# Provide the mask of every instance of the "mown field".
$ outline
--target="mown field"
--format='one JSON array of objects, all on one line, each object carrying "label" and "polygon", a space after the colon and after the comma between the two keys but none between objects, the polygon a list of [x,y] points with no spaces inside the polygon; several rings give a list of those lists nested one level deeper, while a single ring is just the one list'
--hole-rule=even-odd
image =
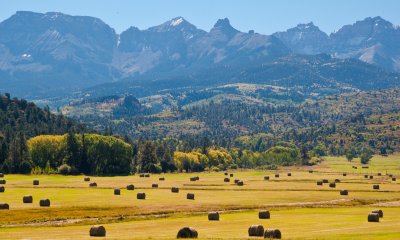
[{"label": "mown field", "polygon": [[[97,187],[89,187],[89,183],[83,180],[84,176],[34,175],[5,175],[5,192],[0,193],[0,202],[8,203],[11,210],[0,210],[0,239],[88,239],[90,226],[101,224],[107,229],[107,239],[175,239],[180,227],[189,226],[193,227],[198,231],[200,239],[249,239],[247,232],[249,226],[253,224],[261,224],[266,228],[277,228],[281,230],[283,239],[400,239],[400,180],[394,181],[387,175],[400,176],[400,154],[387,157],[375,156],[367,168],[362,168],[357,158],[350,163],[344,158],[328,157],[318,165],[310,167],[294,167],[282,168],[276,171],[229,171],[234,174],[230,182],[224,182],[224,172],[181,174],[172,174],[152,175],[148,178],[141,178],[137,175],[118,177],[99,177],[91,176],[91,182],[97,182]],[[381,208],[385,214],[378,224],[367,222],[368,213]],[[207,216],[208,211],[220,211],[220,221],[208,221]],[[336,188],[330,188],[327,183],[317,187],[316,182],[327,178],[331,183],[337,178]],[[258,211],[263,209],[271,211],[271,219],[258,219]],[[51,207],[40,207],[38,201],[43,198],[51,199]],[[33,203],[25,205],[22,201],[23,195],[33,195]],[[139,192],[146,193],[146,200],[138,200],[135,195]],[[186,193],[195,193],[195,200],[186,200]],[[234,179],[244,180],[244,186],[234,185]],[[344,196],[339,194],[340,189],[347,189],[350,195]],[[125,190],[128,184],[136,185],[134,191]],[[171,193],[171,187],[179,187],[180,193]],[[32,186],[33,178],[40,181],[40,186]],[[114,188],[121,188],[121,195],[114,195]],[[199,176],[200,180],[193,182],[188,179],[193,176]],[[380,190],[373,190],[372,184],[380,184]],[[373,179],[366,179],[363,175],[374,175]],[[152,183],[157,183],[159,188],[152,188]],[[264,176],[269,176],[271,180],[264,180]],[[165,181],[160,181],[159,177],[165,177]],[[274,177],[279,172],[279,178]],[[290,172],[293,176],[286,176]],[[344,171],[348,176],[343,176]]]}]

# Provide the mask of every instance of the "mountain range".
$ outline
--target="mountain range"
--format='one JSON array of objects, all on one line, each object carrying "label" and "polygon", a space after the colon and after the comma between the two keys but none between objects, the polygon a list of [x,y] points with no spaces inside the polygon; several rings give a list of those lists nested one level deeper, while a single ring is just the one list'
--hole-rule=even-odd
[{"label": "mountain range", "polygon": [[200,86],[205,87],[244,82],[268,84],[306,88],[322,86],[338,91],[345,89],[371,90],[398,86],[400,66],[400,28],[379,17],[365,19],[344,27],[329,35],[323,32],[312,23],[302,24],[290,29],[270,35],[259,34],[253,31],[242,32],[232,27],[227,18],[218,20],[210,31],[200,30],[180,16],[160,25],[143,30],[131,27],[120,34],[97,17],[73,16],[55,12],[41,13],[21,11],[0,23],[0,92],[10,92],[15,95],[33,99],[70,95],[76,93],[99,95],[98,91],[105,88],[104,95],[120,94],[108,89],[121,90],[121,94],[130,94],[138,92],[142,95],[150,95],[176,86],[184,88]]}]

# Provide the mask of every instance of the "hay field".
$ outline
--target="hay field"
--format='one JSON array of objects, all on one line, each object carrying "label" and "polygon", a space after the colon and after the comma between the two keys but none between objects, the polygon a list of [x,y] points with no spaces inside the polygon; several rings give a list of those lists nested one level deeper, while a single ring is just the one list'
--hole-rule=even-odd
[{"label": "hay field", "polygon": [[[362,168],[357,158],[350,163],[345,158],[327,157],[318,165],[310,167],[292,167],[282,168],[276,171],[229,171],[234,174],[230,182],[223,182],[226,177],[223,172],[180,174],[170,174],[152,175],[148,178],[142,178],[138,176],[104,177],[91,176],[90,182],[84,181],[84,176],[34,175],[5,175],[5,192],[0,193],[0,202],[8,203],[11,210],[0,210],[0,239],[88,239],[90,226],[101,224],[106,228],[107,234],[106,239],[174,239],[180,227],[189,226],[193,227],[198,231],[200,239],[248,239],[247,228],[253,224],[261,224],[266,228],[277,228],[281,230],[283,239],[400,239],[400,180],[394,181],[387,175],[400,176],[400,154],[387,157],[375,156],[367,168]],[[384,214],[379,223],[367,223],[367,214],[376,209],[382,209]],[[220,221],[208,221],[207,216],[208,211],[220,211]],[[317,187],[316,182],[326,178],[330,183],[339,178],[336,188],[330,188],[327,183]],[[258,210],[267,209],[271,212],[271,219],[258,219]],[[39,199],[48,198],[51,202],[51,207],[39,207]],[[33,195],[33,203],[27,204],[22,202],[23,195]],[[146,200],[138,200],[135,195],[140,192],[146,193]],[[186,199],[186,193],[195,193],[195,200]],[[235,178],[244,181],[244,186],[234,185]],[[127,184],[133,184],[136,190],[130,191],[126,190]],[[349,190],[348,196],[338,194],[341,189]],[[121,188],[121,195],[114,195],[114,188]],[[188,180],[193,176],[199,176],[200,180],[195,182]],[[179,187],[179,193],[171,193],[171,187]],[[32,186],[34,178],[40,181],[39,186]],[[373,184],[379,184],[380,190],[373,190]],[[97,182],[97,187],[88,187],[91,182]],[[152,188],[152,183],[157,183],[159,188]],[[269,176],[270,180],[264,180],[264,176]],[[160,181],[159,177],[165,177],[165,181]],[[373,175],[373,179],[363,177]],[[274,177],[279,172],[279,178]],[[290,172],[293,176],[286,176]],[[348,176],[343,176],[344,171]]]}]

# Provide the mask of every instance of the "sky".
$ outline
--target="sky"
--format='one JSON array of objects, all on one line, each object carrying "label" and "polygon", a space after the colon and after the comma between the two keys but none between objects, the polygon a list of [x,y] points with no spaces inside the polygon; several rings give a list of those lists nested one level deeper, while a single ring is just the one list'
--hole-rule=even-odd
[{"label": "sky", "polygon": [[236,29],[246,32],[254,29],[257,33],[270,34],[278,31],[282,31],[295,26],[299,23],[305,23],[312,22],[328,34],[339,29],[343,25],[350,24],[368,17],[380,16],[396,25],[400,25],[400,0],[141,0],[51,0],[0,0],[0,21],[7,19],[17,11],[21,10],[39,12],[60,12],[72,15],[80,15],[97,17],[101,19],[120,33],[131,26],[143,29],[160,24],[180,15],[199,28],[209,31],[218,19],[227,17]]}]

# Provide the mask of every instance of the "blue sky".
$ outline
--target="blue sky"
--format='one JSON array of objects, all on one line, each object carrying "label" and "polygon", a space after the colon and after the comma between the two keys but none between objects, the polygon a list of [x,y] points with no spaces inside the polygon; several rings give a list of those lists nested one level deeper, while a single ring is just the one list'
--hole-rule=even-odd
[{"label": "blue sky", "polygon": [[98,17],[114,28],[119,33],[132,25],[143,29],[159,24],[177,16],[182,16],[190,22],[200,28],[208,31],[219,18],[228,17],[234,27],[242,31],[254,30],[259,33],[270,34],[276,31],[285,30],[298,24],[312,21],[324,31],[328,33],[337,30],[342,26],[370,16],[380,16],[396,25],[400,25],[400,0],[277,0],[144,0],[140,1],[130,0],[16,0],[10,1],[0,0],[1,5],[0,12],[0,21],[3,21],[19,10],[42,12],[56,11],[74,15],[82,15]]}]

